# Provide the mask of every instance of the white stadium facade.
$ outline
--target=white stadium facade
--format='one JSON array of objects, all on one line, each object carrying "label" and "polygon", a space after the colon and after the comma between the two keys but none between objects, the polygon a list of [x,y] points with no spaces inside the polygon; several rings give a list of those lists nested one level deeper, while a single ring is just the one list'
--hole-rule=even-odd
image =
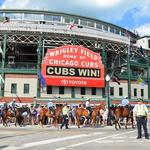
[{"label": "white stadium facade", "polygon": [[[123,28],[113,24],[92,18],[76,15],[58,12],[31,10],[20,10],[0,9],[0,16],[1,20],[0,25],[0,62],[1,66],[0,70],[1,74],[0,78],[0,102],[8,102],[15,98],[19,102],[24,103],[41,102],[45,102],[49,99],[53,99],[57,103],[63,102],[74,103],[78,103],[87,99],[90,98],[93,103],[99,103],[99,101],[107,101],[109,96],[112,103],[119,103],[119,100],[126,95],[132,103],[138,98],[142,98],[149,103],[150,95],[150,76],[149,57],[150,55],[149,48],[145,49],[139,48],[138,42],[139,36]],[[106,81],[105,76],[110,75],[110,81]],[[108,83],[109,87],[106,89],[106,83]]]}]

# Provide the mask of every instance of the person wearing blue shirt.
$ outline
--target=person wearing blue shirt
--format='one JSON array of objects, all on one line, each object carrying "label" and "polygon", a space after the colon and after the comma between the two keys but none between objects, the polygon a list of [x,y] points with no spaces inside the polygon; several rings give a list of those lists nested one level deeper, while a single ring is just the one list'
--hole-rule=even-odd
[{"label": "person wearing blue shirt", "polygon": [[13,101],[11,105],[12,109],[12,110],[16,116],[16,108],[19,106],[16,104],[16,100],[14,98]]},{"label": "person wearing blue shirt", "polygon": [[121,102],[121,106],[125,107],[129,105],[129,99],[128,101],[127,96],[124,96],[124,97]]},{"label": "person wearing blue shirt", "polygon": [[17,104],[16,105],[16,101],[17,100],[13,99],[12,106],[13,110],[16,110]]},{"label": "person wearing blue shirt", "polygon": [[54,102],[53,104],[52,100],[49,100],[48,104],[47,105],[48,108],[50,113],[52,112],[53,115],[55,115]]}]

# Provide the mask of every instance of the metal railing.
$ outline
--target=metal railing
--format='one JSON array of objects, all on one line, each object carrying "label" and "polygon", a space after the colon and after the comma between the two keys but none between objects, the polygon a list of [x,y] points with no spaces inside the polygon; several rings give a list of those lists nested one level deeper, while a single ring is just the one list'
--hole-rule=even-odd
[{"label": "metal railing", "polygon": [[[5,72],[10,72],[8,73],[13,72],[17,73],[22,72],[28,72],[26,73],[31,72],[33,73],[37,71],[37,64],[36,63],[32,63],[18,62],[13,63],[15,64],[11,64],[7,62],[6,61],[5,66],[3,70]],[[0,71],[2,71],[2,63],[0,63]]]},{"label": "metal railing", "polygon": [[115,34],[108,31],[105,31],[92,28],[88,27],[79,28],[77,27],[71,30],[68,28],[67,24],[58,23],[52,24],[34,24],[30,23],[30,24],[24,22],[24,23],[11,22],[9,23],[3,24],[2,22],[0,25],[0,30],[8,31],[24,31],[29,32],[27,31],[34,32],[39,32],[56,33],[65,34],[78,35],[83,36],[96,38],[100,38],[113,41],[120,42],[124,43],[129,44],[129,39],[127,37]]}]

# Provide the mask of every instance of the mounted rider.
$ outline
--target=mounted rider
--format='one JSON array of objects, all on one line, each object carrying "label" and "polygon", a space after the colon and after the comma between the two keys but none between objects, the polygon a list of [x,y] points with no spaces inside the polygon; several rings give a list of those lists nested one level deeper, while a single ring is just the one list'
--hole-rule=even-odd
[{"label": "mounted rider", "polygon": [[121,102],[121,106],[124,108],[127,108],[129,110],[129,114],[132,115],[132,109],[133,109],[129,102],[128,97],[126,96],[124,96]]},{"label": "mounted rider", "polygon": [[15,115],[16,113],[16,109],[18,106],[16,103],[16,99],[13,99],[12,103],[11,104],[12,111],[13,111]]},{"label": "mounted rider", "polygon": [[87,100],[85,104],[87,110],[89,110],[89,116],[91,116],[92,112],[91,104],[90,103],[90,99],[88,97]]},{"label": "mounted rider", "polygon": [[47,105],[48,109],[49,109],[49,113],[52,113],[54,116],[55,114],[54,104],[52,100],[50,99]]},{"label": "mounted rider", "polygon": [[7,103],[5,102],[3,105],[3,110],[5,110],[9,108]]},{"label": "mounted rider", "polygon": [[132,106],[131,106],[127,96],[124,96],[124,97],[121,102],[121,106],[124,107],[128,108],[131,114],[132,108],[133,110]]},{"label": "mounted rider", "polygon": [[129,105],[129,99],[128,101],[127,96],[124,96],[122,100],[121,101],[121,106],[126,107],[130,106]]}]

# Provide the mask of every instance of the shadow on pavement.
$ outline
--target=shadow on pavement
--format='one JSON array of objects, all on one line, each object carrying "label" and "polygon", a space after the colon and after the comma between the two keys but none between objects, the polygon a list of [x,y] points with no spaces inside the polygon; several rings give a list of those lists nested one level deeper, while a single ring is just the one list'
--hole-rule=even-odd
[{"label": "shadow on pavement", "polygon": [[10,145],[3,145],[5,146],[0,146],[0,150],[1,149],[8,147]]}]

